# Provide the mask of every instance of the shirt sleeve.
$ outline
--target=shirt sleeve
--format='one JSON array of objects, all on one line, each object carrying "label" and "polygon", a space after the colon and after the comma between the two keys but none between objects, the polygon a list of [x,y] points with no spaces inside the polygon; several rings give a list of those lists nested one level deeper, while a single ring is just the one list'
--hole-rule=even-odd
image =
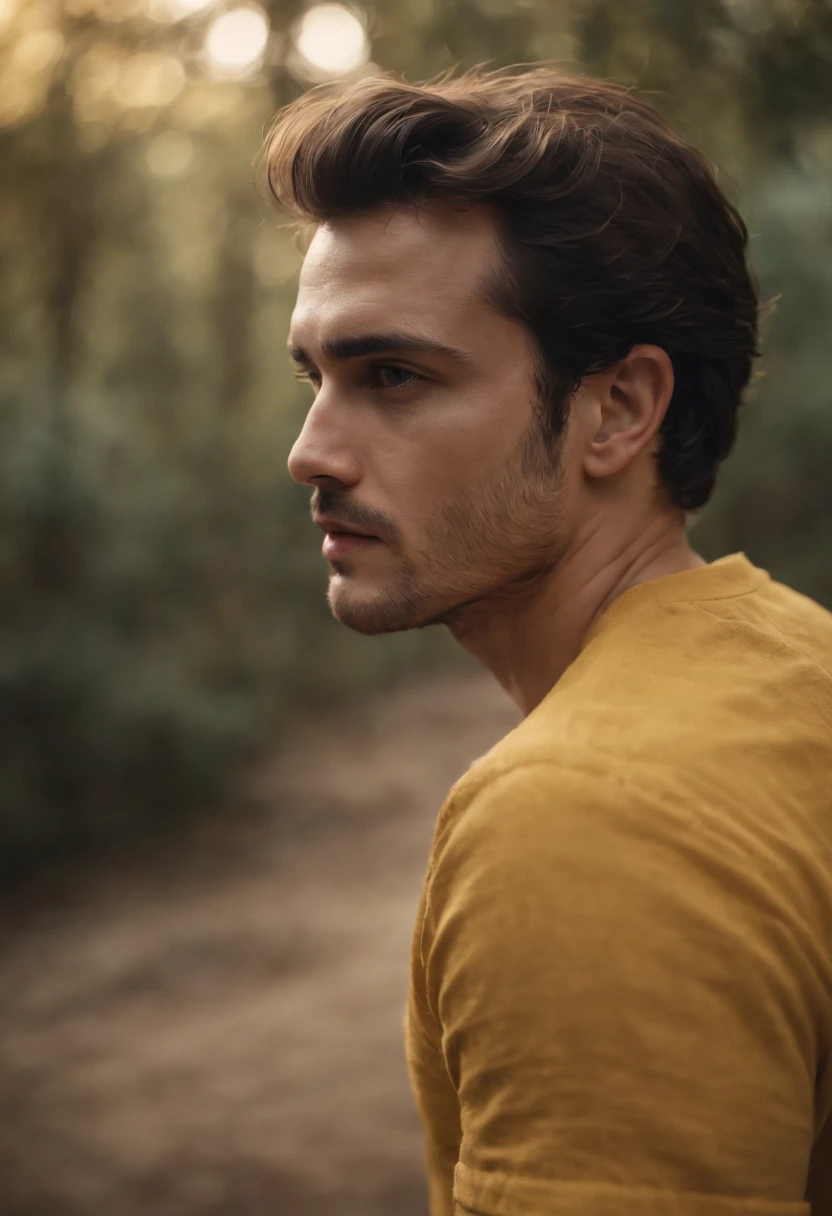
[{"label": "shirt sleeve", "polygon": [[713,815],[701,820],[621,782],[539,764],[505,774],[477,794],[444,837],[429,876],[423,938],[427,997],[461,1113],[461,1143],[454,1187],[454,1212],[462,1216],[809,1216],[804,1194],[812,1140],[817,1041],[812,1011],[815,979],[792,887]]}]

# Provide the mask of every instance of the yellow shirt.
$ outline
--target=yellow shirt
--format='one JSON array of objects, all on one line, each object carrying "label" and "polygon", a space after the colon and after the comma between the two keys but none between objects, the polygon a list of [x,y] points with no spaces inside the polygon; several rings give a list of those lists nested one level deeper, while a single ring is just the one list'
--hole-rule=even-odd
[{"label": "yellow shirt", "polygon": [[440,812],[414,938],[406,1049],[426,1138],[432,1216],[825,1216],[832,1215],[832,615],[736,554],[718,562],[631,588],[610,605],[586,636],[580,654],[539,707],[458,781]]}]

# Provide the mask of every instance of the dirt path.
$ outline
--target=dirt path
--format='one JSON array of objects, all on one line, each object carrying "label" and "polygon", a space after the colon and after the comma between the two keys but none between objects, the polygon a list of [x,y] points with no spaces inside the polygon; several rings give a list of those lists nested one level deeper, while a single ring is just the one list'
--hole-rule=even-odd
[{"label": "dirt path", "polygon": [[410,936],[435,813],[453,780],[517,720],[511,705],[486,677],[443,677],[425,681],[298,739],[264,779],[270,812],[255,824],[207,829],[188,854],[158,865],[121,863],[79,890],[29,914],[4,946],[0,986],[0,1213],[7,1216],[339,1216],[420,1216],[425,1209],[421,1175],[421,1141],[404,1074],[401,1035]]}]

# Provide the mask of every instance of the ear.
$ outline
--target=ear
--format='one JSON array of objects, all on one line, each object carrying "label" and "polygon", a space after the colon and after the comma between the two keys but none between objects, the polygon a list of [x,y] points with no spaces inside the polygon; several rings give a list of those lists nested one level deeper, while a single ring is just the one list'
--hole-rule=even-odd
[{"label": "ear", "polygon": [[589,436],[584,455],[584,469],[589,476],[599,478],[614,475],[626,467],[650,444],[654,452],[658,445],[653,442],[665,415],[674,389],[674,374],[670,357],[662,348],[651,345],[637,345],[611,370],[598,376],[595,386],[594,430]]}]

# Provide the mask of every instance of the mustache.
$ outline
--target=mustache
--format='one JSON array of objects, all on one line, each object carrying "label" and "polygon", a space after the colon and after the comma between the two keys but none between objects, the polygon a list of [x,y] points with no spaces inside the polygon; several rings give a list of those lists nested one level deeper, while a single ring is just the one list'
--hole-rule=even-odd
[{"label": "mustache", "polygon": [[311,501],[311,514],[326,516],[386,541],[391,542],[398,540],[398,530],[392,520],[382,513],[360,505],[342,495],[316,488]]}]

